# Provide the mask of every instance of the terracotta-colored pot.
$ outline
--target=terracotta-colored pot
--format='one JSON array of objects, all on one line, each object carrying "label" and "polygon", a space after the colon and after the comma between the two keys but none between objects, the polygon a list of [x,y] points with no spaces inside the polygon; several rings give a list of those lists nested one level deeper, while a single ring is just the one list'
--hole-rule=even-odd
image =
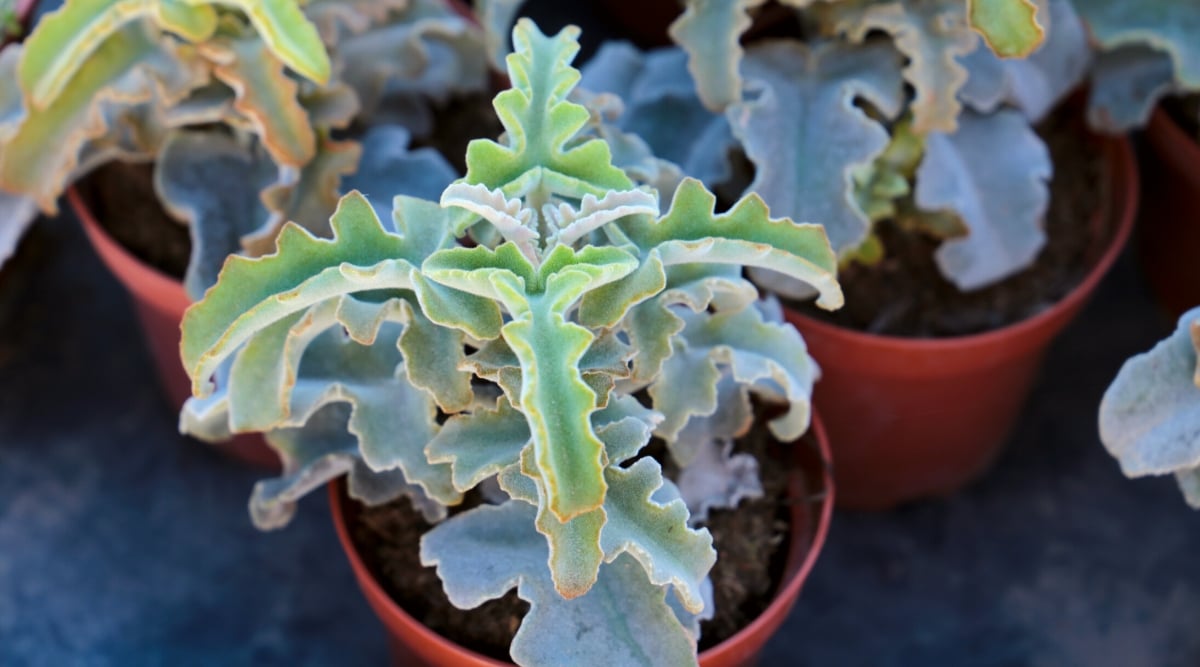
[{"label": "terracotta-colored pot", "polygon": [[[813,419],[813,428],[819,451],[797,444],[791,449],[796,457],[789,491],[791,511],[791,538],[784,577],[776,597],[761,615],[731,638],[700,654],[701,667],[733,667],[753,665],[762,648],[787,617],[816,561],[826,538],[831,520],[834,496],[834,481],[830,473],[830,453],[827,439],[819,417]],[[345,495],[344,482],[339,481],[329,484],[330,503],[335,527],[361,589],[387,631],[394,664],[399,667],[505,667],[509,665],[468,650],[425,627],[394,602],[366,566],[350,536],[346,514],[355,510]]]},{"label": "terracotta-colored pot", "polygon": [[825,420],[834,452],[839,508],[883,510],[905,501],[955,492],[984,472],[999,453],[1034,382],[1045,351],[1058,333],[1075,317],[1118,256],[1131,231],[1137,205],[1139,184],[1132,150],[1127,139],[1105,139],[1104,148],[1110,176],[1110,201],[1100,203],[1099,215],[1111,215],[1118,222],[1115,235],[1099,261],[1080,284],[1052,308],[1018,323],[984,334],[942,339],[914,339],[867,334],[818,321],[788,309],[786,316],[799,329],[823,372],[814,392],[814,404]]},{"label": "terracotta-colored pot", "polygon": [[1190,136],[1160,107],[1153,114],[1145,134],[1155,159],[1144,161],[1145,193],[1141,203],[1139,233],[1139,253],[1144,272],[1160,303],[1175,320],[1185,311],[1200,304],[1200,263],[1196,259],[1200,244],[1200,166],[1200,139]]},{"label": "terracotta-colored pot", "polygon": [[[181,322],[184,312],[191,303],[181,282],[142,262],[112,238],[98,222],[76,188],[71,186],[67,193],[68,200],[98,255],[110,271],[124,286],[131,296],[163,388],[172,407],[178,411],[191,393],[191,382],[184,369],[180,357]],[[278,457],[259,435],[240,435],[227,442],[213,444],[218,449],[239,460],[268,469],[277,469],[281,466]]]}]

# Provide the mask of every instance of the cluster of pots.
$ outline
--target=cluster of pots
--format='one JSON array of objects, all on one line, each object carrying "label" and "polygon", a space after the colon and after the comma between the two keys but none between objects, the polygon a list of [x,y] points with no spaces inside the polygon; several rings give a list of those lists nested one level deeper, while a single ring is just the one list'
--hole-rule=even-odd
[{"label": "cluster of pots", "polygon": [[[1117,222],[1108,247],[1083,280],[1057,304],[1021,322],[982,334],[936,339],[918,339],[866,334],[788,311],[784,315],[800,331],[823,372],[814,394],[816,448],[799,448],[793,473],[790,541],[786,571],[773,602],[759,618],[730,639],[700,655],[700,664],[710,667],[748,664],[786,617],[818,555],[829,528],[835,501],[838,508],[882,510],[916,499],[951,494],[978,478],[997,457],[1031,390],[1048,347],[1079,312],[1125,246],[1139,212],[1139,168],[1128,139],[1094,137],[1102,145],[1108,184],[1094,214]],[[1200,210],[1200,145],[1159,109],[1147,128],[1146,195],[1141,201],[1140,249],[1149,281],[1166,309],[1177,314],[1200,301],[1200,268],[1189,255],[1200,243],[1200,227],[1189,223],[1184,213]],[[190,302],[180,281],[141,262],[109,235],[78,191],[71,189],[67,198],[98,255],[131,295],[165,393],[177,410],[190,394],[190,384],[179,358],[180,321]],[[349,535],[348,521],[356,509],[336,483],[330,487],[335,526],[363,592],[389,632],[397,664],[464,665],[501,665],[435,634],[399,607],[367,568]],[[265,468],[279,468],[278,458],[259,437],[242,437],[221,447],[232,456]],[[27,0],[18,6],[25,13],[35,3]]]}]

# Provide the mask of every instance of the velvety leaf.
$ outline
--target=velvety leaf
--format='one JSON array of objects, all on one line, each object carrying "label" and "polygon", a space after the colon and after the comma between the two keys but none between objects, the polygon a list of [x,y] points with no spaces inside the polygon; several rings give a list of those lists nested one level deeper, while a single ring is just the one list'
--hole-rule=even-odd
[{"label": "velvety leaf", "polygon": [[727,213],[715,214],[715,196],[693,179],[685,179],[677,190],[669,212],[657,221],[634,219],[623,225],[623,230],[640,249],[658,253],[664,265],[697,263],[737,265],[769,269],[810,285],[819,291],[818,305],[828,310],[842,306],[843,296],[836,279],[837,262],[824,228],[815,224],[797,224],[789,219],[772,219],[764,201],[756,194],[750,194],[739,201]]},{"label": "velvety leaf", "polygon": [[651,496],[659,487],[670,483],[663,478],[660,466],[651,458],[642,458],[626,469],[614,466],[605,469],[609,487],[604,507],[607,517],[600,540],[606,562],[613,562],[620,553],[629,553],[639,562],[655,585],[671,585],[683,606],[690,612],[699,613],[705,608],[701,585],[716,560],[716,553],[712,546],[712,536],[705,530],[698,531],[688,527],[688,510],[682,499],[660,505]]},{"label": "velvety leaf", "polygon": [[1030,265],[1046,241],[1043,220],[1049,201],[1048,181],[1053,171],[1047,148],[1021,115],[1014,111],[1002,110],[985,117],[968,111],[961,117],[958,130],[954,135],[931,134],[926,139],[926,154],[918,171],[915,199],[918,206],[928,211],[949,210],[958,215],[968,228],[968,236],[944,242],[935,256],[942,273],[962,290],[979,289],[1011,275]]},{"label": "velvety leaf", "polygon": [[480,28],[459,14],[445,0],[411,0],[407,9],[359,34],[340,40],[336,55],[341,78],[353,88],[359,97],[365,117],[381,122],[389,107],[395,107],[414,94],[442,100],[452,93],[484,90],[487,82],[487,59]]},{"label": "velvety leaf", "polygon": [[[600,569],[598,581],[586,595],[569,600],[556,593],[546,565],[549,550],[533,528],[536,509],[522,501],[511,501],[503,505],[479,507],[443,522],[421,538],[421,563],[436,567],[450,601],[460,608],[473,608],[516,587],[519,596],[532,605],[509,649],[514,661],[526,667],[556,666],[566,664],[656,665],[696,665],[696,642],[666,603],[666,589],[649,583],[644,569],[631,557],[622,555]],[[546,642],[545,637],[565,637],[572,641]],[[479,553],[487,553],[491,557],[480,560]]]},{"label": "velvety leaf", "polygon": [[1038,122],[1068,94],[1077,87],[1087,73],[1092,57],[1086,29],[1069,0],[1038,0],[1038,20],[1049,28],[1045,41],[1027,57],[1015,59],[1001,59],[983,44],[959,61],[968,69],[969,77],[959,94],[961,99],[977,111],[990,112],[1005,102],[1021,110],[1032,123]]},{"label": "velvety leaf", "polygon": [[360,168],[361,146],[357,142],[335,140],[323,134],[318,140],[317,149],[312,159],[300,169],[280,169],[286,178],[263,192],[262,201],[270,213],[269,219],[262,228],[244,242],[248,251],[253,255],[267,254],[274,249],[276,237],[285,224],[294,223],[319,237],[331,236],[330,219],[340,201],[343,179]]},{"label": "velvety leaf", "polygon": [[553,37],[543,36],[530,20],[522,19],[513,30],[513,40],[519,49],[506,60],[514,87],[496,96],[494,105],[506,132],[504,144],[482,139],[473,141],[468,145],[466,182],[502,189],[507,196],[516,196],[538,183],[550,185],[557,194],[578,198],[587,193],[602,197],[608,190],[629,190],[633,185],[623,171],[611,164],[611,155],[607,145],[597,139],[565,148],[567,144],[587,123],[589,115],[585,108],[567,100],[567,96],[579,80],[579,72],[568,65],[578,51],[577,28],[569,26]]},{"label": "velvety leaf", "polygon": [[1045,30],[1038,20],[1038,5],[1031,0],[968,0],[968,14],[971,26],[985,39],[988,45],[997,55],[1007,58],[1019,58],[1027,56],[1043,43],[1045,36]]},{"label": "velvety leaf", "polygon": [[1120,463],[1123,472],[1130,477],[1174,473],[1180,475],[1181,486],[1194,491],[1196,468],[1200,467],[1200,390],[1197,385],[1197,344],[1200,340],[1200,309],[1195,309],[1181,316],[1176,331],[1148,352],[1130,358],[1123,366],[1104,396],[1100,409],[1100,437],[1106,448]]},{"label": "velvety leaf", "polygon": [[159,199],[169,213],[188,224],[192,242],[191,253],[184,285],[192,299],[198,299],[215,283],[226,256],[242,251],[241,238],[255,232],[267,219],[268,214],[260,199],[261,192],[278,177],[277,169],[270,159],[254,146],[245,144],[228,135],[214,132],[186,131],[172,134],[164,145],[155,165],[154,183]]},{"label": "velvety leaf", "polygon": [[298,98],[299,88],[297,83],[287,75],[283,62],[275,57],[264,40],[256,38],[244,38],[214,41],[202,45],[201,52],[217,64],[214,72],[217,78],[234,90],[236,94],[235,109],[252,122],[264,145],[278,164],[299,167],[311,161],[317,152],[317,138],[306,111]]},{"label": "velvety leaf", "polygon": [[[656,409],[667,417],[656,433],[668,441],[675,438],[691,416],[710,416],[717,408],[718,363],[729,367],[735,380],[768,400],[786,400],[789,405],[788,411],[768,422],[773,435],[785,443],[795,440],[807,430],[810,418],[812,385],[819,376],[819,369],[808,353],[803,340],[794,328],[778,321],[768,306],[755,306],[738,311],[711,313],[677,309],[675,313],[686,325],[675,342],[675,355],[668,359],[661,375],[649,389]],[[695,397],[681,397],[680,387],[701,373],[709,379],[703,382],[709,391]]]},{"label": "velvety leaf", "polygon": [[1106,49],[1128,46],[1142,46],[1167,53],[1174,65],[1176,82],[1185,90],[1200,90],[1200,41],[1195,38],[1200,32],[1200,5],[1193,2],[1180,2],[1173,0],[1140,0],[1133,2],[1122,0],[1088,0],[1077,4],[1077,8],[1099,45]]},{"label": "velvety leaf", "polygon": [[210,37],[216,27],[216,14],[210,6],[189,6],[180,0],[68,0],[58,9],[44,16],[26,40],[19,71],[19,81],[33,110],[45,110],[66,89],[72,79],[90,60],[111,58],[111,49],[100,50],[101,45],[118,34],[126,24],[152,17],[165,28],[192,41],[201,41]]},{"label": "velvety leaf", "polygon": [[[258,259],[230,256],[215,286],[184,314],[182,356],[193,381],[194,394],[206,394],[206,380],[217,366],[260,328],[321,301],[361,290],[404,289],[412,287],[410,275],[414,263],[423,260],[419,244],[429,242],[414,235],[417,241],[410,243],[407,228],[402,229],[403,236],[386,233],[367,200],[355,192],[343,199],[331,222],[335,237],[330,240],[317,239],[297,226],[286,226],[278,237],[278,253]],[[430,202],[409,213],[415,232],[443,215],[442,210]]]},{"label": "velvety leaf", "polygon": [[349,478],[348,490],[351,497],[370,505],[379,505],[406,495],[429,522],[441,521],[446,515],[446,508],[425,496],[419,487],[408,484],[399,470],[376,472],[366,466],[359,457],[355,438],[347,429],[350,409],[343,403],[333,403],[314,414],[307,427],[280,429],[267,435],[268,442],[280,455],[285,467],[280,477],[257,482],[250,503],[250,516],[258,529],[267,530],[280,528],[290,522],[299,499],[310,492],[345,474]]},{"label": "velvety leaf", "polygon": [[[862,41],[871,30],[883,30],[892,36],[896,48],[909,59],[903,71],[904,79],[914,87],[915,95],[910,105],[915,132],[922,134],[934,131],[954,132],[961,107],[957,99],[958,91],[967,79],[967,72],[956,59],[973,51],[977,43],[977,36],[967,28],[966,8],[962,0],[926,0],[919,2],[893,0],[889,2],[857,2],[832,5],[836,12],[840,6],[847,9],[837,21],[838,28],[855,41]],[[1027,0],[982,0],[986,2],[1023,2]],[[968,0],[979,6],[980,0]]]},{"label": "velvety leaf", "polygon": [[357,190],[368,196],[386,227],[391,220],[391,198],[398,194],[428,200],[437,200],[442,192],[457,176],[453,168],[437,151],[431,148],[409,149],[410,133],[406,128],[394,125],[377,125],[370,128],[362,139],[362,155],[356,172],[342,179],[344,190]]},{"label": "velvety leaf", "polygon": [[455,487],[464,492],[474,487],[483,480],[518,462],[522,451],[531,440],[531,434],[524,415],[512,407],[507,399],[500,399],[493,409],[482,409],[451,417],[428,445],[427,452],[430,462],[450,464]]},{"label": "velvety leaf", "polygon": [[323,84],[329,80],[331,69],[329,58],[315,26],[309,23],[298,3],[293,0],[174,0],[191,6],[217,4],[238,8],[247,16],[257,33],[267,44],[274,55],[295,72],[316,83]]},{"label": "velvety leaf", "polygon": [[743,66],[759,97],[729,108],[730,123],[757,171],[749,190],[761,196],[773,214],[803,222],[823,225],[836,252],[859,245],[871,225],[853,199],[853,170],[874,160],[888,145],[888,132],[856,106],[855,99],[864,98],[889,116],[898,115],[903,98],[903,85],[899,74],[900,56],[886,44],[872,43],[860,47],[828,42],[810,49],[801,42],[769,42],[752,48]]},{"label": "velvety leaf", "polygon": [[508,38],[519,10],[524,5],[524,0],[480,0],[476,5],[476,13],[485,32],[485,43],[492,66],[500,71],[504,70],[506,57],[510,50]]},{"label": "velvety leaf", "polygon": [[1175,86],[1173,62],[1168,54],[1142,45],[1130,45],[1099,53],[1092,69],[1088,116],[1091,127],[1113,134],[1121,134],[1146,124],[1159,101],[1173,90]]},{"label": "velvety leaf", "polygon": [[689,68],[695,79],[699,97],[709,109],[720,111],[742,100],[742,83],[739,66],[743,53],[739,37],[751,26],[750,9],[762,4],[763,0],[689,0],[684,12],[670,27],[669,34],[689,55]]},{"label": "velvety leaf", "polygon": [[68,87],[43,109],[23,116],[20,123],[5,130],[8,135],[0,155],[0,187],[11,192],[23,192],[34,198],[44,212],[57,212],[56,199],[76,170],[80,151],[87,142],[109,132],[109,115],[116,107],[129,107],[153,100],[168,104],[185,98],[189,92],[207,82],[208,74],[203,62],[188,48],[170,39],[157,36],[137,24],[124,28],[100,45],[80,67]]},{"label": "velvety leaf", "polygon": [[733,441],[708,438],[701,442],[690,464],[681,468],[677,482],[682,497],[688,508],[690,525],[701,525],[707,521],[711,509],[735,509],[742,500],[761,498],[764,490],[759,475],[758,461],[752,455],[744,453],[732,454]]}]

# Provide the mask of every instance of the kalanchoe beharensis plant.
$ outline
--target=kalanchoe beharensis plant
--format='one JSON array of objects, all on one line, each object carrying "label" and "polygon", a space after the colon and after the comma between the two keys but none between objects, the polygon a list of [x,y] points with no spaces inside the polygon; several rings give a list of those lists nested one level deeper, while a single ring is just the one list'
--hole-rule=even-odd
[{"label": "kalanchoe beharensis plant", "polygon": [[[811,386],[818,372],[799,336],[741,274],[745,266],[769,268],[812,285],[826,308],[841,305],[835,257],[822,228],[770,217],[763,201],[751,194],[723,215],[714,213],[715,198],[696,179],[673,183],[673,199],[664,214],[657,189],[633,180],[662,176],[644,152],[628,151],[629,171],[616,167],[602,119],[567,99],[580,76],[569,64],[578,50],[575,27],[548,38],[524,20],[512,32],[517,51],[506,59],[512,86],[493,102],[506,132],[500,141],[476,140],[467,148],[467,175],[444,190],[439,202],[398,195],[386,223],[362,194],[345,195],[331,221],[334,237],[324,241],[291,224],[279,236],[277,253],[257,259],[230,257],[216,285],[185,315],[182,354],[196,391],[181,419],[184,429],[207,438],[261,429],[283,458],[283,476],[258,484],[251,499],[251,517],[264,529],[287,522],[300,495],[346,472],[350,495],[373,505],[407,495],[435,526],[421,539],[421,561],[435,567],[453,604],[470,609],[513,589],[532,605],[510,649],[518,664],[695,664],[699,617],[707,613],[706,576],[716,557],[707,530],[690,527],[688,505],[644,448],[657,435],[679,463],[729,470],[730,479],[749,476],[722,443],[747,431],[753,418],[750,395],[784,405],[768,426],[779,439],[790,442],[807,430]],[[448,509],[486,481],[497,501],[446,518]],[[698,511],[721,504],[701,475],[693,479]]]},{"label": "kalanchoe beharensis plant", "polygon": [[[411,134],[428,130],[426,100],[484,87],[487,73],[481,31],[440,0],[143,0],[67,0],[59,10],[46,15],[25,42],[0,52],[0,218],[4,226],[0,258],[7,255],[38,208],[52,214],[65,187],[95,167],[112,161],[155,162],[155,189],[166,211],[189,226],[194,246],[184,285],[195,299],[212,283],[226,254],[240,251],[255,255],[271,249],[279,227],[289,219],[324,234],[340,193],[352,188],[433,196],[457,174],[432,150],[410,154],[406,149]],[[361,138],[361,126],[375,130]]]},{"label": "kalanchoe beharensis plant", "polygon": [[1149,351],[1128,360],[1104,395],[1099,420],[1101,439],[1106,448],[1119,462],[1124,473],[1131,477],[1174,474],[1189,504],[1200,509],[1200,412],[1200,369],[1197,352],[1200,347],[1200,309],[1195,309],[1181,316],[1176,332]]},{"label": "kalanchoe beharensis plant", "polygon": [[1122,133],[1145,124],[1155,106],[1166,95],[1200,95],[1200,3],[1165,0],[1144,0],[1137,2],[1124,2],[1120,0],[1076,0],[1079,11],[1100,51],[1092,73],[1089,120],[1095,128],[1114,133]]},{"label": "kalanchoe beharensis plant", "polygon": [[[615,125],[649,143],[654,152],[714,188],[737,182],[729,154],[741,151],[755,167],[746,191],[758,193],[776,215],[824,224],[842,261],[877,259],[883,250],[873,230],[883,218],[943,241],[935,257],[945,277],[965,291],[988,286],[1031,265],[1046,240],[1042,224],[1049,199],[1050,155],[1032,127],[1084,76],[1090,57],[1086,33],[1068,0],[783,0],[778,5],[793,12],[799,28],[794,38],[744,39],[764,1],[711,2],[691,0],[669,31],[681,49],[661,49],[644,55],[624,44],[605,45],[584,69],[583,88],[620,97],[626,109]],[[807,291],[778,276],[760,275],[767,286],[796,297]],[[515,2],[494,0],[484,18],[500,22]]]}]

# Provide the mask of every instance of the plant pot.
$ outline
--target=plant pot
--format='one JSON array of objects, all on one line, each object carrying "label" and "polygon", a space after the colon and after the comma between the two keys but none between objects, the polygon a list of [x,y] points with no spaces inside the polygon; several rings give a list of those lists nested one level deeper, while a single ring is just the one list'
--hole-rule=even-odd
[{"label": "plant pot", "polygon": [[[134,300],[135,309],[158,373],[161,385],[172,408],[178,412],[191,393],[191,384],[180,359],[181,324],[184,312],[191,303],[181,282],[142,262],[117,242],[96,220],[76,187],[67,190],[68,201],[80,221],[94,249],[112,274],[119,280]],[[267,469],[280,469],[279,458],[259,435],[240,435],[226,442],[212,444],[222,452],[238,460]]]},{"label": "plant pot", "polygon": [[1155,160],[1145,160],[1145,191],[1140,212],[1139,253],[1143,270],[1160,304],[1167,310],[1173,321],[1189,309],[1200,304],[1200,263],[1196,262],[1196,252],[1200,247],[1200,222],[1196,217],[1200,209],[1200,141],[1183,130],[1161,106],[1154,111],[1145,134]]},{"label": "plant pot", "polygon": [[[789,488],[789,503],[791,507],[791,538],[784,577],[776,596],[765,611],[749,625],[727,640],[701,653],[700,664],[704,667],[728,667],[752,665],[762,648],[786,618],[817,558],[827,535],[832,515],[835,482],[830,473],[830,451],[821,421],[814,417],[812,430],[815,435],[819,451],[798,444],[791,448],[796,460]],[[427,628],[401,608],[387,593],[366,566],[350,536],[346,514],[354,508],[346,498],[344,481],[329,484],[330,502],[335,527],[360,587],[387,631],[394,664],[398,667],[502,667],[508,665],[469,650]]]},{"label": "plant pot", "polygon": [[1026,320],[987,333],[943,339],[915,339],[868,334],[818,321],[788,309],[784,313],[802,334],[823,372],[814,392],[814,407],[822,414],[835,454],[839,508],[879,510],[918,498],[951,494],[982,474],[995,459],[1031,389],[1043,357],[1052,340],[1076,316],[1118,256],[1131,231],[1138,198],[1138,177],[1132,150],[1127,139],[1103,139],[1104,150],[1111,180],[1110,201],[1102,203],[1097,215],[1113,215],[1118,222],[1111,243],[1083,281],[1054,306]]}]

